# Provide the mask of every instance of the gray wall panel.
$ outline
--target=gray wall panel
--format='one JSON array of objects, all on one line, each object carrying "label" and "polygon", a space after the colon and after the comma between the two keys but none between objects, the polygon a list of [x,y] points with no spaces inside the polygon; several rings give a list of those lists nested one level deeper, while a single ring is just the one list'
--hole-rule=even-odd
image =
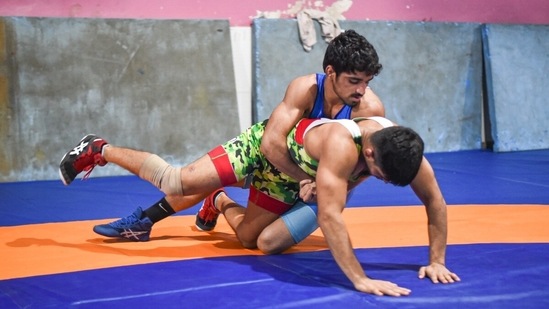
[{"label": "gray wall panel", "polygon": [[[480,25],[469,23],[432,23],[398,22],[343,21],[339,23],[343,29],[353,29],[362,34],[373,44],[377,51],[384,68],[380,75],[375,78],[371,86],[385,104],[387,117],[402,125],[410,126],[418,131],[426,141],[426,151],[431,152],[451,151],[481,148],[482,70],[482,51]],[[318,42],[310,53],[305,52],[300,45],[296,20],[280,20],[258,19],[253,23],[254,105],[254,116],[256,120],[267,118],[272,110],[282,99],[288,82],[296,76],[322,71],[322,61],[326,44],[320,37],[320,30],[317,24]]]},{"label": "gray wall panel", "polygon": [[494,150],[499,152],[508,151],[543,149],[549,148],[549,126],[546,122],[549,118],[549,26],[533,25],[503,25],[489,24],[483,26],[484,53],[485,53],[488,100],[490,115],[492,137],[494,141]]},{"label": "gray wall panel", "polygon": [[[0,181],[15,181],[57,178],[57,167],[62,155],[87,133],[99,134],[114,144],[141,149],[159,154],[173,164],[189,163],[218,143],[223,142],[239,133],[239,125],[229,27],[228,20],[120,20],[92,19],[16,18],[9,17],[0,19],[5,29],[4,52],[7,56],[0,68],[9,85],[4,102],[0,106],[2,149],[0,153]],[[128,174],[120,168],[112,166],[93,171],[95,176]]]}]

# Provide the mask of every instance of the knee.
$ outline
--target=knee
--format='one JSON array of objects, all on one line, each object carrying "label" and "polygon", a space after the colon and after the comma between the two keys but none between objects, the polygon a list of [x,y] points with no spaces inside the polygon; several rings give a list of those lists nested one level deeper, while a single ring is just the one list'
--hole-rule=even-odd
[{"label": "knee", "polygon": [[238,230],[236,234],[239,241],[244,248],[249,249],[253,249],[257,248],[257,237],[254,237],[245,233],[239,233]]},{"label": "knee", "polygon": [[278,240],[277,235],[267,228],[260,234],[257,240],[257,246],[259,250],[263,253],[267,255],[271,255],[278,254],[282,252],[287,248],[283,247]]},{"label": "knee", "polygon": [[139,177],[150,182],[167,195],[182,195],[183,193],[181,174],[181,168],[172,166],[155,154],[151,154],[143,163],[138,173]]},{"label": "knee", "polygon": [[257,247],[257,242],[253,241],[246,240],[239,238],[239,240],[242,246],[247,249],[256,249]]}]

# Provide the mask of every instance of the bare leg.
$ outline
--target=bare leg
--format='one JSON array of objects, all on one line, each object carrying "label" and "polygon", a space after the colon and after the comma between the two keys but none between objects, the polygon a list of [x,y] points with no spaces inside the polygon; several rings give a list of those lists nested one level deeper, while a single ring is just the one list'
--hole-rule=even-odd
[{"label": "bare leg", "polygon": [[174,211],[177,212],[187,209],[197,204],[204,199],[211,193],[207,192],[209,193],[204,193],[196,194],[188,196],[182,196],[172,195],[164,197]]},{"label": "bare leg", "polygon": [[[202,199],[216,189],[221,187],[221,183],[215,167],[208,155],[205,155],[192,163],[182,168],[177,181],[180,182],[182,192],[181,196],[186,196],[191,201],[200,201],[199,197]],[[103,156],[106,161],[113,163],[127,170],[132,173],[141,177],[140,172],[144,162],[153,155],[150,153],[127,148],[123,148],[110,145],[103,149]],[[156,182],[152,179],[144,178],[146,180],[157,186]],[[184,203],[181,207],[189,207],[195,204]],[[168,194],[173,197],[178,195],[172,194]],[[191,198],[190,195],[198,195],[195,197]],[[158,183],[162,183],[160,180]]]},{"label": "bare leg", "polygon": [[[296,244],[285,223],[278,215],[274,222],[269,224],[262,230],[257,238],[256,245],[264,254],[278,254],[288,249]],[[246,212],[246,208],[238,204],[225,194],[220,194],[214,205],[220,210],[221,210],[229,224],[236,232],[236,228],[239,227],[243,220]]]},{"label": "bare leg", "polygon": [[[186,196],[174,195],[166,196],[162,199],[152,205],[144,211],[145,215],[149,217],[153,223],[155,223],[168,217],[173,214],[178,212],[189,208],[197,204],[207,198],[214,191],[206,193],[206,192]],[[244,181],[242,181],[233,185],[242,188]]]},{"label": "bare leg", "polygon": [[233,200],[224,193],[220,193],[217,197],[215,201],[214,206],[223,213],[230,227],[236,232],[236,227],[238,227],[244,218],[246,210],[245,207],[242,206],[233,201]]},{"label": "bare leg", "polygon": [[[209,155],[205,155],[194,162],[184,167],[173,167],[156,155],[146,152],[109,145],[104,147],[101,160],[118,165],[147,181],[168,195],[144,210],[140,207],[129,216],[110,223],[95,226],[94,231],[102,236],[126,238],[136,241],[148,241],[153,224],[179,211],[189,208],[204,199],[215,190],[221,187],[221,182],[216,169]],[[66,183],[70,183],[70,178]]]},{"label": "bare leg", "polygon": [[109,145],[109,146],[103,148],[103,155],[104,159],[108,162],[113,163],[123,168],[136,175],[139,175],[139,171],[143,163],[151,154],[151,153],[136,150]]},{"label": "bare leg", "polygon": [[263,229],[276,220],[279,216],[264,209],[251,202],[248,202],[248,206],[245,208],[237,204],[225,194],[220,194],[216,201],[216,206],[224,215],[228,223],[235,232],[242,245],[246,248],[257,248],[257,240]]},{"label": "bare leg", "polygon": [[[250,202],[246,208],[237,204],[225,194],[220,194],[216,202],[216,207],[221,210],[230,226],[235,232],[243,246],[247,248],[256,248],[259,244],[261,250],[268,254],[272,254],[282,252],[294,244],[293,240],[283,221],[276,215]],[[189,208],[202,200],[221,185],[217,172],[210,158],[206,155],[185,167],[181,171],[181,183],[184,195],[169,195],[165,197],[175,212]],[[106,161],[116,164],[138,176],[143,163],[153,154],[146,152],[109,145],[103,149],[103,156]]]},{"label": "bare leg", "polygon": [[[284,221],[277,215],[263,209],[254,204],[252,207],[258,209],[249,212],[257,214],[261,219],[250,220],[249,215],[246,208],[236,203],[225,194],[220,194],[216,202],[216,207],[221,210],[230,226],[234,230],[242,244],[248,248],[253,248],[258,247],[264,254],[278,254],[288,249],[295,244],[295,243]],[[246,224],[252,225],[246,228]],[[246,217],[248,220],[244,221]],[[248,237],[246,241],[245,237]]]},{"label": "bare leg", "polygon": [[257,240],[257,245],[260,250],[265,254],[278,254],[283,252],[296,244],[288,229],[288,228],[282,218],[279,218],[269,225],[262,231]]}]

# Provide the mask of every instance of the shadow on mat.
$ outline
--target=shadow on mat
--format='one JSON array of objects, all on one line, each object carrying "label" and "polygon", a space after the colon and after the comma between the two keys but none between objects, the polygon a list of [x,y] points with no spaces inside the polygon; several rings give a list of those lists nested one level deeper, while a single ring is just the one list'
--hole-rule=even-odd
[{"label": "shadow on mat", "polygon": [[[100,237],[87,239],[85,242],[69,242],[46,238],[20,238],[6,243],[7,247],[22,248],[36,246],[48,246],[73,249],[92,253],[122,256],[133,256],[157,258],[199,258],[217,256],[252,255],[264,255],[257,249],[244,249],[237,239],[234,234],[214,232],[198,236],[163,235],[156,237],[151,237],[150,241],[145,243],[135,242],[127,239],[109,238]],[[322,250],[326,248],[325,242],[323,237],[311,236],[312,238],[288,250],[286,253],[304,252],[311,251]]]},{"label": "shadow on mat", "polygon": [[[313,287],[340,287],[355,292],[357,292],[336,263],[331,254],[328,250],[321,251],[291,254],[236,257],[223,257],[215,258],[216,261],[234,262],[233,263],[250,266],[254,272],[263,273],[278,281]],[[395,282],[402,281],[406,282],[412,280],[417,280],[417,272],[422,265],[417,264],[397,263],[375,263],[361,262],[361,264],[370,278]]]}]

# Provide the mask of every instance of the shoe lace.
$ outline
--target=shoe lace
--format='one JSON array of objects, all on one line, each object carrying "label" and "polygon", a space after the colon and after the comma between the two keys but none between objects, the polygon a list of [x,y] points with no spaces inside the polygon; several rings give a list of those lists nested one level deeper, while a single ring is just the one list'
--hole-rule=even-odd
[{"label": "shoe lace", "polygon": [[86,173],[82,178],[82,180],[87,180],[89,177],[91,173],[95,167],[97,165],[93,164],[95,165],[90,165],[85,167],[83,170],[87,172]]},{"label": "shoe lace", "polygon": [[[100,164],[105,160],[100,157],[102,156],[94,156],[94,159],[95,163],[84,167],[83,171],[87,171],[86,172],[82,178],[82,180],[87,180],[89,177],[94,168],[99,164]],[[103,164],[104,165],[106,164],[106,160]]]},{"label": "shoe lace", "polygon": [[136,216],[132,214],[132,215],[122,218],[112,223],[113,226],[120,227],[125,227],[133,225],[139,221],[139,220]]},{"label": "shoe lace", "polygon": [[219,214],[219,213],[214,211],[209,207],[205,207],[203,210],[202,215],[204,222],[207,223],[215,220]]}]

